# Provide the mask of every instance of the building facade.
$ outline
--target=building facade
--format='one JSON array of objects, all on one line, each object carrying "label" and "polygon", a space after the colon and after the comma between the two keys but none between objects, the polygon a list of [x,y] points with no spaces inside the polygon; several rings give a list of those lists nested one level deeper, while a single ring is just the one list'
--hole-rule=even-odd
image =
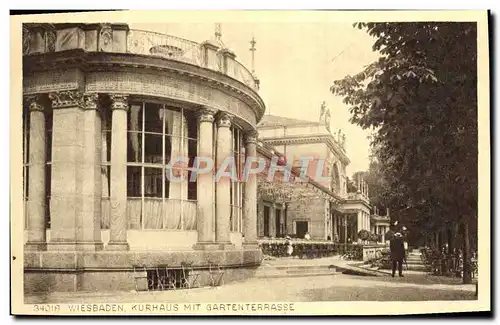
[{"label": "building facade", "polygon": [[[299,187],[301,192],[310,192],[305,195],[298,195],[303,199],[298,199],[294,196],[286,202],[281,197],[259,199],[264,217],[259,216],[259,221],[263,222],[264,226],[259,225],[258,229],[272,229],[268,232],[264,231],[259,231],[259,237],[283,237],[287,234],[302,238],[307,232],[314,240],[333,240],[339,242],[357,241],[357,235],[360,230],[371,231],[371,208],[368,195],[368,186],[362,179],[358,179],[356,184],[358,189],[357,193],[348,193],[346,167],[350,162],[345,149],[345,137],[340,130],[336,133],[332,133],[326,119],[315,122],[294,119],[266,114],[258,125],[259,140],[266,145],[281,153],[287,163],[299,169],[305,157],[310,161],[307,170],[308,182],[289,190],[297,191]],[[284,231],[274,231],[277,224],[285,224]],[[278,222],[276,216],[282,216],[285,221]],[[275,183],[274,187],[283,187]]]},{"label": "building facade", "polygon": [[[264,114],[265,106],[258,93],[258,80],[238,61],[233,53],[215,39],[201,44],[162,34],[131,30],[124,24],[28,24],[23,27],[23,109],[25,232],[24,278],[26,291],[126,290],[134,288],[133,265],[178,267],[183,263],[192,263],[202,271],[201,282],[209,280],[203,270],[213,263],[227,269],[226,278],[251,272],[251,268],[260,264],[261,252],[257,245],[257,177],[251,176],[247,182],[214,181],[213,173],[193,174],[195,156],[213,158],[218,165],[223,157],[232,156],[240,163],[248,156],[257,156],[256,126]],[[184,181],[172,181],[182,176]],[[186,158],[177,163],[178,156]]]}]

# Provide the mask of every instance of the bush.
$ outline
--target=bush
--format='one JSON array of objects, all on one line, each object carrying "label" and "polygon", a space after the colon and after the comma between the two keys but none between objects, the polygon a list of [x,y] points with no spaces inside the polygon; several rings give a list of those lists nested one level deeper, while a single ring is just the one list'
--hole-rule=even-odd
[{"label": "bush", "polygon": [[360,230],[358,233],[358,238],[360,238],[362,240],[368,240],[370,237],[370,233],[366,230]]}]

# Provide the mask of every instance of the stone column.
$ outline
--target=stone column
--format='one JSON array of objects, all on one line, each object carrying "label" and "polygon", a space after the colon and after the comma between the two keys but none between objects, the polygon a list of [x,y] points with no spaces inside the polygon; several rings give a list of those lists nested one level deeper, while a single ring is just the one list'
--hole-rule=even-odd
[{"label": "stone column", "polygon": [[81,172],[82,172],[82,212],[77,220],[77,242],[79,247],[87,249],[102,249],[101,232],[101,202],[102,192],[101,169],[101,121],[98,109],[98,93],[89,93],[83,95],[84,106],[83,133],[83,156]]},{"label": "stone column", "polygon": [[[347,221],[347,215],[344,215],[343,219],[344,227],[344,242],[347,243],[348,236]],[[353,238],[350,239],[354,240]]]},{"label": "stone column", "polygon": [[[244,236],[245,238],[244,243],[245,247],[249,245],[253,246],[257,246],[257,174],[249,174],[244,184],[245,188],[244,191],[245,195],[243,205],[244,203]],[[257,140],[258,134],[254,130],[246,134],[246,159],[257,157]],[[286,211],[285,207],[282,213]]]},{"label": "stone column", "polygon": [[127,217],[126,213],[127,195],[127,124],[128,96],[120,94],[110,95],[112,112],[111,158],[110,187],[111,218],[110,221],[110,240],[107,246],[107,250],[128,250],[129,246],[127,242]]},{"label": "stone column", "polygon": [[[215,202],[213,189],[214,175],[212,171],[197,174],[197,223],[198,241],[194,248],[199,249],[215,248],[213,238],[213,231],[214,211],[213,207]],[[207,108],[203,108],[198,116],[199,126],[198,156],[204,158],[213,159],[213,126],[215,110]],[[199,169],[206,167],[200,164]]]},{"label": "stone column", "polygon": [[48,245],[48,249],[59,250],[76,250],[77,234],[80,230],[77,223],[82,212],[82,179],[83,141],[83,97],[81,92],[74,90],[50,93],[49,97],[52,101],[53,115],[52,142],[51,189],[51,239]]},{"label": "stone column", "polygon": [[271,238],[276,237],[276,207],[275,203],[273,203],[270,208],[269,222],[270,222],[269,226],[270,234],[269,234]]},{"label": "stone column", "polygon": [[337,235],[335,234],[340,235],[338,231],[338,217],[337,215],[333,215],[333,226],[332,241],[334,241],[336,236]]},{"label": "stone column", "polygon": [[365,213],[366,221],[366,229],[369,230],[371,229],[370,216],[370,214],[369,213]]},{"label": "stone column", "polygon": [[[230,230],[230,215],[231,211],[230,200],[230,184],[231,180],[228,176],[218,179],[216,185],[216,241],[222,249],[231,246],[229,234]],[[217,153],[215,169],[218,170],[225,159],[230,156],[232,147],[230,125],[231,127],[231,118],[227,113],[223,112],[220,115],[217,121],[217,143],[216,147]]]},{"label": "stone column", "polygon": [[364,228],[363,219],[363,213],[362,211],[358,211],[357,216],[357,232],[358,232]]},{"label": "stone column", "polygon": [[27,96],[25,101],[29,108],[30,114],[29,137],[29,177],[28,182],[29,186],[28,199],[28,239],[25,248],[28,250],[42,250],[46,248],[46,235],[45,220],[46,216],[45,211],[46,189],[45,185],[46,151],[46,135],[44,107],[39,96]]}]

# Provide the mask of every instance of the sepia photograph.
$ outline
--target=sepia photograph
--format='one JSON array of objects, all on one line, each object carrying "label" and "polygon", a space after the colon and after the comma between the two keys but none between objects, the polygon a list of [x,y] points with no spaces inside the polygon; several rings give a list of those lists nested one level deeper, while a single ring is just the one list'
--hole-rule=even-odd
[{"label": "sepia photograph", "polygon": [[487,11],[370,12],[356,11],[127,11],[11,16],[11,312],[15,315],[378,315],[491,311],[490,121],[488,19]]}]

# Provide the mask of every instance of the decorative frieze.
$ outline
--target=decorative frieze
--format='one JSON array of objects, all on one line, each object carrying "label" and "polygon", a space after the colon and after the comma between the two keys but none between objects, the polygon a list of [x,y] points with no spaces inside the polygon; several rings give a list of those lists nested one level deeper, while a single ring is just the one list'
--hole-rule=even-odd
[{"label": "decorative frieze", "polygon": [[53,92],[49,94],[49,98],[52,102],[52,108],[54,109],[70,107],[84,107],[83,95],[80,91],[71,90],[68,91]]},{"label": "decorative frieze", "polygon": [[122,94],[110,94],[109,96],[112,102],[111,107],[113,110],[117,109],[126,110],[124,111],[128,110],[128,95]]},{"label": "decorative frieze", "polygon": [[231,126],[232,118],[227,112],[220,112],[218,117],[217,120],[217,125],[219,128],[224,127],[229,127]]},{"label": "decorative frieze", "polygon": [[228,92],[216,88],[215,85],[211,86],[206,85],[200,82],[193,82],[194,76],[190,78],[179,78],[174,75],[165,73],[158,74],[148,73],[141,73],[125,71],[101,71],[89,73],[86,77],[86,91],[93,92],[139,94],[145,96],[165,97],[185,101],[219,110],[227,110],[236,115],[244,119],[251,125],[255,125],[257,119],[255,110],[243,100]]},{"label": "decorative frieze", "polygon": [[23,81],[23,94],[31,94],[55,92],[57,91],[74,90],[82,89],[85,83],[85,77],[82,71],[76,68],[64,70],[41,71],[24,76]]}]

